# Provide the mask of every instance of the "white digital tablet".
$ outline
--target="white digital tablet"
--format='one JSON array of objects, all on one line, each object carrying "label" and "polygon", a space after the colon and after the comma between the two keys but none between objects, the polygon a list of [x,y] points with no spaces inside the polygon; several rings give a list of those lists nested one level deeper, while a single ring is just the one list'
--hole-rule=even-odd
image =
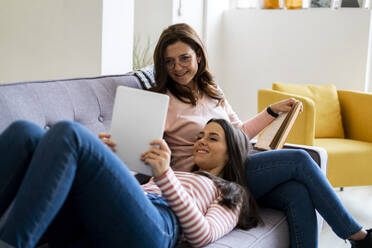
[{"label": "white digital tablet", "polygon": [[140,160],[140,155],[151,147],[149,144],[153,139],[162,139],[163,135],[168,107],[169,99],[168,95],[123,86],[119,86],[116,91],[111,128],[111,138],[116,144],[116,153],[121,160],[127,165],[130,170],[147,175],[152,176],[152,172],[151,167]]}]

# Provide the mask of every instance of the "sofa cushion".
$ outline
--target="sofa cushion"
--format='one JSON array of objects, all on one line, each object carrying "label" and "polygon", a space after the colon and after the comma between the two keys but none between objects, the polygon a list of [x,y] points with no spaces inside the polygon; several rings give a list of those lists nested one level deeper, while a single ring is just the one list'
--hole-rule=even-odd
[{"label": "sofa cushion", "polygon": [[332,85],[314,85],[294,84],[290,84],[274,82],[272,86],[273,90],[295,94],[302,96],[307,97],[314,101],[315,105],[315,138],[344,138],[344,132],[342,122],[340,107],[336,86]]},{"label": "sofa cushion", "polygon": [[[372,143],[348,139],[330,138],[319,138],[314,140],[314,145],[317,146],[322,147],[327,150],[328,156],[328,161],[327,176],[333,187],[339,187],[359,185],[369,185],[371,174],[372,176],[372,168],[371,164],[372,158]],[[361,170],[365,173],[360,173]]]},{"label": "sofa cushion", "polygon": [[105,76],[90,78],[84,78],[42,81],[27,82],[7,84],[0,85],[0,108],[2,115],[0,119],[0,133],[11,123],[16,120],[28,120],[37,124],[42,127],[48,128],[60,120],[67,120],[76,121],[87,127],[94,133],[109,131],[111,122],[114,98],[117,86],[123,85],[130,87],[141,88],[139,80],[130,73],[125,75]]},{"label": "sofa cushion", "polygon": [[208,248],[265,248],[269,247],[282,248],[289,248],[289,236],[288,225],[284,213],[273,209],[261,208],[260,211],[260,215],[263,220],[264,224],[252,229],[246,231],[240,229],[236,229],[231,232],[220,239],[206,246]]}]

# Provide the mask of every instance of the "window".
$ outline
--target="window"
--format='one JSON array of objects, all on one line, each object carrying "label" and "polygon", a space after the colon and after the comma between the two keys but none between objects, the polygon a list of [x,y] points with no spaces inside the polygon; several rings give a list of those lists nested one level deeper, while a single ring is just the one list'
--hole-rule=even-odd
[{"label": "window", "polygon": [[258,8],[258,1],[260,0],[235,0],[234,2],[235,8]]}]

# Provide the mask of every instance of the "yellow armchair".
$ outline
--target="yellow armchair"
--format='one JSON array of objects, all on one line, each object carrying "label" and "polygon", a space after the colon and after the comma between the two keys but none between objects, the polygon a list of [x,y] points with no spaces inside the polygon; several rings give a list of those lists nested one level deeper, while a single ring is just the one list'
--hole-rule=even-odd
[{"label": "yellow armchair", "polygon": [[322,147],[328,152],[328,159],[327,176],[333,187],[372,185],[372,94],[354,91],[342,90],[337,90],[338,100],[340,105],[344,134],[344,138],[325,137],[319,138],[315,137],[316,105],[313,100],[307,97],[275,90],[267,89],[262,89],[258,91],[258,110],[259,112],[269,105],[280,100],[292,97],[302,101],[304,112],[299,115],[287,140],[288,143],[299,144]]},{"label": "yellow armchair", "polygon": [[[345,138],[350,139],[369,142],[372,143],[372,94],[354,91],[342,90],[338,90],[338,96],[341,108],[341,112],[345,134]],[[371,165],[372,167],[372,160]]]}]

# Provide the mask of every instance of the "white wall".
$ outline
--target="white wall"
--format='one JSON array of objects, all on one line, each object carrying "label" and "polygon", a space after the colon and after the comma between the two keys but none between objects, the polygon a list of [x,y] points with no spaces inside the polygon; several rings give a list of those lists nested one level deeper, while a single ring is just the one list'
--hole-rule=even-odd
[{"label": "white wall", "polygon": [[[289,11],[280,10],[231,10],[225,11],[223,18],[223,45],[220,56],[215,59],[223,62],[218,73],[220,79],[219,83],[235,110],[243,120],[257,113],[257,90],[261,88],[271,88],[272,82],[277,81],[292,83],[325,84],[331,83],[342,89],[365,90],[365,84],[370,16],[370,11],[362,9],[341,9],[336,11],[328,9],[316,9]],[[212,54],[217,51],[208,51]]]},{"label": "white wall", "polygon": [[[127,8],[133,8],[130,3],[135,0],[102,0],[98,1],[82,0],[36,0],[32,1],[24,0],[2,0],[0,10],[0,83],[20,81],[39,80],[101,75],[102,70],[102,57],[108,54],[107,50],[102,52],[103,38],[102,34],[103,26],[103,5],[112,2],[116,2],[117,6],[121,3],[128,3]],[[132,60],[130,51],[130,57],[122,53],[123,73],[129,70],[127,61]],[[133,29],[133,21],[119,28],[128,31],[131,37]],[[126,41],[117,36],[120,41],[125,43]],[[123,9],[123,4],[118,9]],[[119,30],[118,34],[122,34]]]},{"label": "white wall", "polygon": [[189,24],[202,38],[203,34],[203,0],[174,0],[173,3],[173,23],[185,23]]},{"label": "white wall", "polygon": [[159,1],[149,0],[135,0],[135,14],[134,21],[135,39],[139,38],[134,45],[139,47],[141,51],[146,48],[148,39],[150,39],[151,44],[148,55],[152,57],[155,46],[162,31],[170,25],[177,23],[185,22],[193,27],[201,37],[203,34],[203,7],[204,5],[203,0],[163,0]]},{"label": "white wall", "polygon": [[366,69],[366,75],[365,92],[367,92],[372,93],[372,74],[371,76],[372,70],[372,16],[371,14],[369,29],[369,33],[368,50],[367,60]]},{"label": "white wall", "polygon": [[102,29],[102,45],[101,52],[102,56],[101,65],[101,74],[103,75],[122,74],[132,70],[133,32],[134,34],[134,0],[103,0]]},{"label": "white wall", "polygon": [[223,67],[224,61],[222,60],[223,42],[223,19],[222,21],[224,11],[229,9],[230,0],[205,0],[205,7],[204,14],[205,12],[204,21],[204,41],[207,49],[209,61],[209,66],[217,82],[221,81],[223,74],[224,76]]},{"label": "white wall", "polygon": [[168,26],[172,24],[173,12],[173,0],[163,0],[159,1],[149,0],[135,0],[134,5],[134,27],[135,43],[134,45],[139,47],[141,51],[146,48],[148,40],[150,41],[150,48],[148,54],[148,56],[152,58],[154,48],[159,37],[162,31]]}]

